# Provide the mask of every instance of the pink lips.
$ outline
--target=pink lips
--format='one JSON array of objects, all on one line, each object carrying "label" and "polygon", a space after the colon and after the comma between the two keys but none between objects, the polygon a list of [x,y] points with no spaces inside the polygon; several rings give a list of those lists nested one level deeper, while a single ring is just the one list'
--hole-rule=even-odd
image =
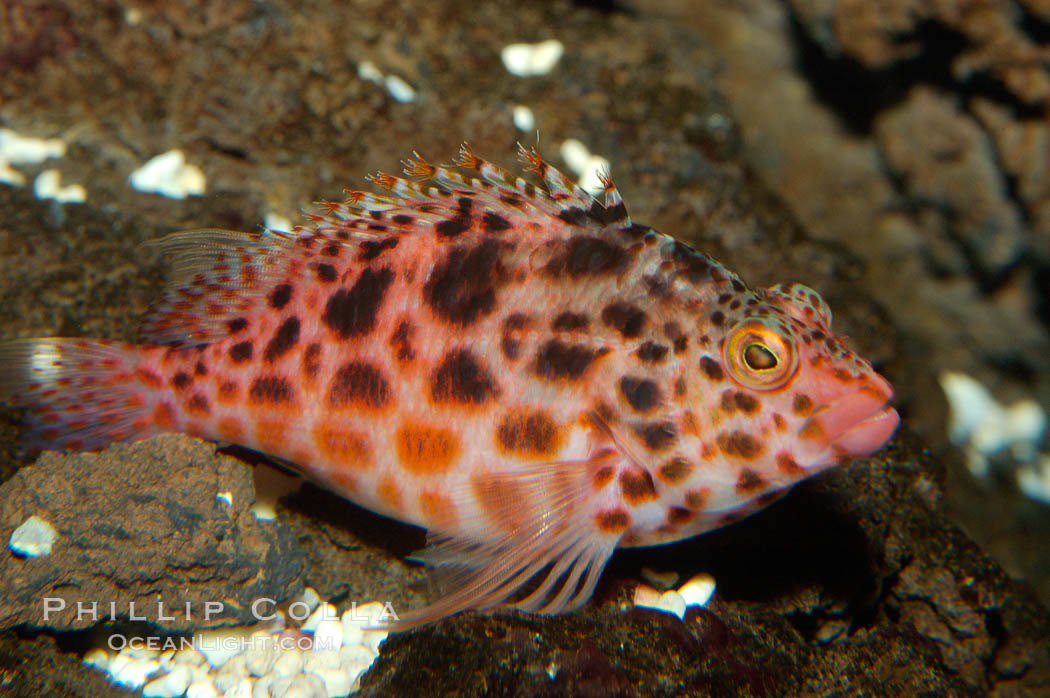
[{"label": "pink lips", "polygon": [[[896,410],[887,405],[893,394],[892,386],[880,376],[872,375],[860,390],[840,398],[821,408],[814,413],[802,431],[814,432],[813,426],[819,425],[825,448],[821,455],[834,453],[856,458],[867,456],[881,448],[891,438],[899,424],[900,418]],[[818,463],[825,459],[817,458]]]}]

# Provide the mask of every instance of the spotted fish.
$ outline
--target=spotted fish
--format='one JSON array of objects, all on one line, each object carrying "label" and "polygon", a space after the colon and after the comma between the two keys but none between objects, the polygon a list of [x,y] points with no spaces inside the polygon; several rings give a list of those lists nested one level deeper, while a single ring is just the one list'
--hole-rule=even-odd
[{"label": "spotted fish", "polygon": [[743,518],[804,478],[882,447],[898,426],[890,385],[831,331],[831,311],[817,293],[799,284],[753,289],[717,262],[672,237],[633,222],[610,179],[597,200],[530,151],[520,151],[537,184],[491,165],[464,146],[451,165],[433,166],[417,155],[405,163],[405,178],[379,173],[369,178],[383,193],[353,192],[291,232],[203,230],[177,233],[154,243],[172,265],[170,285],[141,326],[142,345],[90,339],[20,339],[0,344],[0,396],[26,409],[35,445],[84,451],[173,431],[245,446],[289,462],[333,491],[376,512],[429,529],[428,546],[420,557],[443,574],[448,593],[401,620],[404,628],[461,611],[506,606],[547,614],[577,608],[590,597],[605,564],[616,547],[656,545],[687,538]]}]

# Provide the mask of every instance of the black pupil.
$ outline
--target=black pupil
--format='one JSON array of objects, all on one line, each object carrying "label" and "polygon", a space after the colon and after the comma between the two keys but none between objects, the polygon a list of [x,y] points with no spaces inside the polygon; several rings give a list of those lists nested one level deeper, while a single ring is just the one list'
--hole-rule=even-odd
[{"label": "black pupil", "polygon": [[750,369],[758,371],[771,369],[776,367],[777,363],[777,358],[769,349],[762,345],[758,344],[750,344],[745,349],[743,356],[745,362]]}]

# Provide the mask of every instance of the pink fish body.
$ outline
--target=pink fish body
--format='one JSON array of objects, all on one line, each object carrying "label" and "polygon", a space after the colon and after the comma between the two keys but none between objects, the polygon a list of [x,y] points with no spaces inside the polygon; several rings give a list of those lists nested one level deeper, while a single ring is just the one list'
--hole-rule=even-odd
[{"label": "pink fish body", "polygon": [[156,243],[174,266],[170,287],[142,327],[142,346],[85,339],[18,339],[0,345],[0,396],[27,409],[37,445],[90,450],[171,430],[246,446],[296,464],[304,474],[369,509],[430,530],[424,560],[451,573],[450,593],[405,619],[402,628],[464,610],[507,605],[548,614],[574,608],[587,601],[609,556],[617,546],[653,545],[684,539],[742,518],[805,477],[880,448],[897,428],[891,386],[831,332],[831,313],[817,293],[801,285],[753,289],[709,257],[653,229],[632,223],[611,181],[600,203],[530,152],[521,151],[543,184],[537,187],[480,159],[464,146],[454,164],[437,168],[418,158],[405,162],[409,180],[380,173],[372,178],[387,194],[358,193],[290,233],[205,230],[174,234]]}]

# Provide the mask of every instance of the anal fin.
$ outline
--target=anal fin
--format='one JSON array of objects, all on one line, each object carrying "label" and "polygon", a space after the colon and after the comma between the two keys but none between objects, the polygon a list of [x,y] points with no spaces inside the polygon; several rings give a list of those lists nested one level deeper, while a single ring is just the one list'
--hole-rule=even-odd
[{"label": "anal fin", "polygon": [[[606,563],[619,542],[620,535],[601,531],[593,520],[594,500],[593,474],[605,459],[543,463],[514,471],[489,472],[474,476],[469,487],[453,495],[454,499],[472,498],[461,510],[481,509],[480,519],[463,522],[458,531],[431,531],[426,548],[415,557],[433,568],[433,579],[445,593],[431,604],[419,610],[401,614],[400,619],[383,626],[390,630],[405,630],[466,610],[482,610],[504,607],[550,615],[579,608],[590,598]],[[462,531],[484,531],[484,536],[464,535]]]}]

